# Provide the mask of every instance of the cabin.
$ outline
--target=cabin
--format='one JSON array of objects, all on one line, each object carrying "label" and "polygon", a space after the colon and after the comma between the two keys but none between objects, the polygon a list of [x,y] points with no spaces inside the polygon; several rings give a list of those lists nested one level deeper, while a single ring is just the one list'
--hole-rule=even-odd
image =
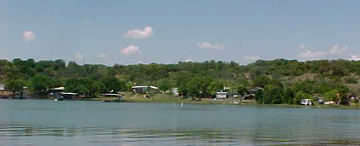
[{"label": "cabin", "polygon": [[159,92],[159,88],[154,86],[133,86],[132,89],[133,93],[138,94],[145,94],[150,92],[151,93],[155,93]]},{"label": "cabin", "polygon": [[147,87],[149,86],[133,86],[132,89],[133,93],[141,94],[145,94],[147,90]]}]

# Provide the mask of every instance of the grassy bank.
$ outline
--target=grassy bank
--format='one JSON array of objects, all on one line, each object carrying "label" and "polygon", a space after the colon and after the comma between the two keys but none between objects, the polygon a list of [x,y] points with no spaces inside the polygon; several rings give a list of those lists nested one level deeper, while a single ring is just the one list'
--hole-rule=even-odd
[{"label": "grassy bank", "polygon": [[[279,104],[264,104],[266,105],[261,104],[257,104],[255,101],[251,100],[244,100],[240,102],[240,100],[236,99],[217,100],[211,99],[192,100],[191,98],[186,98],[186,99],[179,97],[167,94],[155,94],[148,97],[143,96],[145,95],[139,94],[125,93],[123,98],[120,100],[116,97],[106,97],[90,98],[86,99],[92,101],[113,102],[120,102],[141,103],[171,103],[198,104],[213,104],[244,105],[249,105],[270,106],[284,107],[293,108],[302,108],[305,106],[301,105]],[[316,104],[313,106],[309,106],[312,108],[328,108],[349,109],[360,109],[360,104],[354,104],[346,106],[344,105],[324,105]]]},{"label": "grassy bank", "polygon": [[202,99],[194,100],[191,98],[183,98],[168,94],[156,94],[146,97],[142,94],[139,94],[125,93],[122,99],[119,101],[119,99],[115,97],[106,97],[90,98],[87,100],[94,101],[118,102],[124,102],[145,103],[174,103],[195,104],[256,104],[255,101],[250,100],[239,102],[241,101],[237,99],[233,99],[217,100],[204,98]]}]

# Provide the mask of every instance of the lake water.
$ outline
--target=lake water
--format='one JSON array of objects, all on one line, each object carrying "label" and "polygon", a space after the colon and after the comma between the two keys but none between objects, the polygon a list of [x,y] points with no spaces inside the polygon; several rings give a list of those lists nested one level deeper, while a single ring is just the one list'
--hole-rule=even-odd
[{"label": "lake water", "polygon": [[186,104],[182,107],[176,104],[130,103],[110,103],[79,101],[54,102],[49,100],[0,100],[0,145],[21,146],[65,146],[69,145],[84,146],[145,146],[149,145],[158,146],[222,146],[243,145],[247,146],[258,145],[360,145],[360,110],[323,109],[307,108],[291,108],[268,106],[203,105],[190,105]]}]

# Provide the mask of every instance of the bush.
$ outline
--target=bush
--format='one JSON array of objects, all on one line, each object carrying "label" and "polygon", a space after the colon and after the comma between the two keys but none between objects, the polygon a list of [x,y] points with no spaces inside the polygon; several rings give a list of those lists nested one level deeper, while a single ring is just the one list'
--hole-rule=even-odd
[{"label": "bush", "polygon": [[346,77],[345,78],[344,77],[345,83],[350,84],[357,84],[358,82],[358,80],[356,78],[352,77]]},{"label": "bush", "polygon": [[284,101],[282,101],[284,94],[283,89],[280,87],[272,85],[267,85],[264,90],[264,103],[267,104],[280,104]]},{"label": "bush", "polygon": [[6,89],[7,89],[14,92],[21,91],[22,91],[24,86],[25,86],[25,81],[24,81],[20,79],[15,79],[17,80],[11,80],[7,81],[5,85]]},{"label": "bush", "polygon": [[338,90],[334,89],[332,90],[331,90],[325,93],[324,95],[328,101],[336,101],[338,96],[338,92],[339,94]]}]

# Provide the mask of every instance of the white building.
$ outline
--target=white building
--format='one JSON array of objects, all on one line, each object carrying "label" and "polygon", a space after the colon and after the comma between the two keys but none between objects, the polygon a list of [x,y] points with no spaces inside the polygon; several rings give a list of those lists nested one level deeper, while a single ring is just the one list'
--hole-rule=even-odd
[{"label": "white building", "polygon": [[216,92],[216,99],[226,99],[228,96],[228,92]]}]

